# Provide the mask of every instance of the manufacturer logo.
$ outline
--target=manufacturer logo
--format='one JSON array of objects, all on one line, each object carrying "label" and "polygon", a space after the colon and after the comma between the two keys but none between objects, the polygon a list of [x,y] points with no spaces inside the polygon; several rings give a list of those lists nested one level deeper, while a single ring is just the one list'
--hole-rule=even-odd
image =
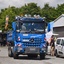
[{"label": "manufacturer logo", "polygon": [[34,38],[32,38],[31,37],[30,42],[34,42]]}]

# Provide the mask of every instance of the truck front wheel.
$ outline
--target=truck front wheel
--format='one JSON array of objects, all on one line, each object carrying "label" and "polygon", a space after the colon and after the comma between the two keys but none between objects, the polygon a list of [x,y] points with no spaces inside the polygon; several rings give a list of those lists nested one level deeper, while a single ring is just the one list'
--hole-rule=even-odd
[{"label": "truck front wheel", "polygon": [[13,55],[12,51],[11,46],[8,46],[8,55],[9,57],[13,57]]},{"label": "truck front wheel", "polygon": [[18,53],[17,55],[14,51],[13,56],[13,58],[16,59],[18,59]]},{"label": "truck front wheel", "polygon": [[45,59],[45,53],[41,53],[40,55],[40,59]]}]

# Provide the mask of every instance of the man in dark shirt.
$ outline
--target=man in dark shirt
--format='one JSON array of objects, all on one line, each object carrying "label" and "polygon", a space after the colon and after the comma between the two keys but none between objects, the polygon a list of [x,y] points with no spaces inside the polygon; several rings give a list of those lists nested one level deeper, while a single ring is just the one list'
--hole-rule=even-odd
[{"label": "man in dark shirt", "polygon": [[54,37],[52,35],[51,40],[51,44],[50,42],[51,46],[51,56],[54,56],[55,45],[54,42]]}]

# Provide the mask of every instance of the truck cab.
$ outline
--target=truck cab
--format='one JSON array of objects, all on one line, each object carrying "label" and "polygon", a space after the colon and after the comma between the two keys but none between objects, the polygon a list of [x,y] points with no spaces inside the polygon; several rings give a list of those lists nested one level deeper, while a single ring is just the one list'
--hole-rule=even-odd
[{"label": "truck cab", "polygon": [[18,58],[18,55],[23,54],[28,55],[28,57],[38,57],[36,56],[40,55],[40,59],[44,59],[46,54],[46,42],[45,40],[46,36],[45,35],[46,31],[45,33],[46,23],[43,18],[39,17],[40,18],[36,17],[38,18],[32,17],[20,17],[20,18],[16,20],[16,21],[12,23],[12,29],[13,27],[12,34],[12,41],[14,45],[9,45],[8,48],[8,54],[9,56],[13,56],[15,59]]}]

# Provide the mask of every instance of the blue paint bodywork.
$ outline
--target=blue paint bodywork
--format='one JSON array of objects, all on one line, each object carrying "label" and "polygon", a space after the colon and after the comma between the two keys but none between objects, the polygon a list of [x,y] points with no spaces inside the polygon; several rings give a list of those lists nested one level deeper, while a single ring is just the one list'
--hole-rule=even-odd
[{"label": "blue paint bodywork", "polygon": [[[24,54],[25,53],[26,55],[25,49],[27,48],[31,48],[32,47],[36,49],[37,48],[39,48],[39,53],[36,54],[45,53],[46,53],[46,48],[45,50],[46,45],[45,36],[46,38],[45,33],[46,32],[42,33],[27,33],[17,32],[16,29],[16,22],[13,22],[12,25],[13,30],[12,31],[7,33],[7,40],[8,42],[12,41],[14,43],[13,52],[14,53],[15,52],[20,54]],[[27,23],[31,21],[31,23],[34,22],[38,22],[36,23],[43,22],[44,22],[43,18],[37,18],[39,19],[33,18],[26,18],[24,17],[20,19],[22,23],[23,22],[26,22]],[[45,25],[43,26],[45,27]],[[46,28],[44,28],[44,29],[45,29]],[[32,41],[33,40],[35,41]],[[31,52],[30,51],[30,53],[31,53]],[[34,52],[33,53],[34,55]]]}]

